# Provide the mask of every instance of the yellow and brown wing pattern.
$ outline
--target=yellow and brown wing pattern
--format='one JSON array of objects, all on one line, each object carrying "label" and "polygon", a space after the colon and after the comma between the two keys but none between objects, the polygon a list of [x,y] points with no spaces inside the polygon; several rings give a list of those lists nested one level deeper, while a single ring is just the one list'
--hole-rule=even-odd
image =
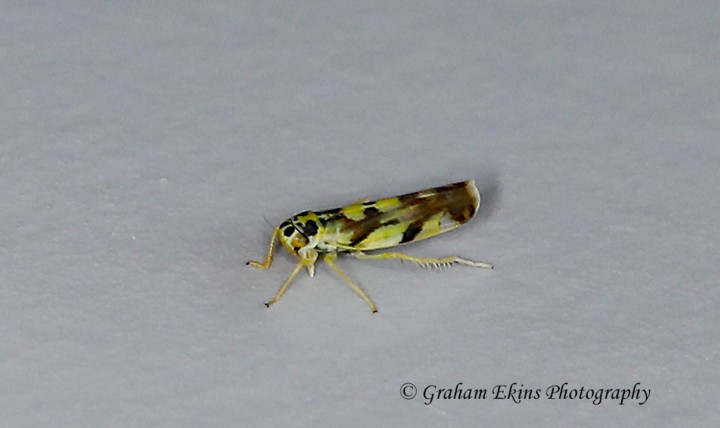
[{"label": "yellow and brown wing pattern", "polygon": [[478,210],[481,199],[473,179],[443,186],[371,202],[361,202],[339,209],[316,212],[321,222],[325,222],[324,226],[326,239],[334,242],[338,249],[346,251],[358,251],[382,249],[420,240],[434,236],[456,228],[470,220]]}]

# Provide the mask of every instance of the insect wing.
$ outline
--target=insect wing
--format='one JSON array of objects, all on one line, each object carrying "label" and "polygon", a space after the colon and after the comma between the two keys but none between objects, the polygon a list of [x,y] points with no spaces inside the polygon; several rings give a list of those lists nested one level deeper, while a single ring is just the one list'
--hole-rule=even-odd
[{"label": "insect wing", "polygon": [[358,203],[340,209],[332,224],[335,229],[334,234],[337,238],[336,247],[349,251],[382,249],[431,237],[456,228],[470,220],[480,205],[480,196],[472,180],[466,181],[372,202]]}]

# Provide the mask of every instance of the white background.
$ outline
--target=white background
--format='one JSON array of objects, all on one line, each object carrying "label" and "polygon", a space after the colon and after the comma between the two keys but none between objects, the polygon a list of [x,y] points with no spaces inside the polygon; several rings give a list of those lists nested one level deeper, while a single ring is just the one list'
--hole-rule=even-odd
[{"label": "white background", "polygon": [[[388,426],[718,426],[718,363],[720,204],[719,12],[717,1],[622,1],[404,2],[99,2],[2,2],[0,18],[0,425],[9,427]],[[458,267],[438,273],[395,262],[342,259],[337,263],[378,302],[377,315],[322,263],[313,279],[303,273],[276,307],[263,307],[292,269],[293,258],[281,251],[269,272],[245,267],[245,261],[263,257],[272,227],[299,210],[333,208],[364,197],[385,197],[475,177],[485,200],[477,218],[460,230],[404,248],[411,254],[426,256],[458,255],[496,263],[495,271]],[[426,406],[421,392],[428,384],[451,389],[460,381],[468,389],[515,382],[534,389],[567,382],[576,388],[651,388],[648,403],[607,401],[597,406],[586,400],[437,400]],[[417,384],[419,397],[405,401],[398,392],[405,381]]]}]

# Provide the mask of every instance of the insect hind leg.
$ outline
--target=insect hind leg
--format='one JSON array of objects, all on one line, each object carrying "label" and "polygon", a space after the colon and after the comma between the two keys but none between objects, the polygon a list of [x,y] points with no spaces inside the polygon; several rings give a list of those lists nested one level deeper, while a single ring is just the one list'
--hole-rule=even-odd
[{"label": "insect hind leg", "polygon": [[369,255],[362,252],[354,252],[353,255],[359,259],[398,259],[411,262],[427,268],[439,268],[448,267],[454,264],[463,264],[468,266],[489,269],[493,269],[493,265],[489,262],[477,261],[466,259],[456,256],[452,256],[440,258],[433,258],[417,257],[397,252],[391,252]]}]

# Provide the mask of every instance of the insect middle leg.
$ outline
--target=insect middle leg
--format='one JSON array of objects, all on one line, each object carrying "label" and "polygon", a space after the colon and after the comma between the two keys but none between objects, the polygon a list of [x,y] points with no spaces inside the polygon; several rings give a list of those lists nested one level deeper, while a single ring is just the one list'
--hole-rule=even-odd
[{"label": "insect middle leg", "polygon": [[348,277],[335,263],[337,255],[333,253],[329,253],[324,256],[324,260],[343,280],[347,282],[360,297],[364,299],[369,306],[374,314],[378,311],[376,305],[366,292],[363,290]]},{"label": "insect middle leg", "polygon": [[297,265],[293,271],[279,289],[274,297],[264,304],[269,308],[273,304],[277,302],[283,295],[295,277],[302,268],[307,265],[307,260],[301,260]]},{"label": "insect middle leg", "polygon": [[420,265],[424,267],[440,267],[455,264],[462,264],[474,267],[493,269],[493,265],[488,262],[470,260],[455,256],[452,256],[440,258],[431,258],[417,257],[395,252],[391,252],[369,255],[362,252],[354,252],[353,254],[356,258],[363,259],[397,259],[409,261]]}]

